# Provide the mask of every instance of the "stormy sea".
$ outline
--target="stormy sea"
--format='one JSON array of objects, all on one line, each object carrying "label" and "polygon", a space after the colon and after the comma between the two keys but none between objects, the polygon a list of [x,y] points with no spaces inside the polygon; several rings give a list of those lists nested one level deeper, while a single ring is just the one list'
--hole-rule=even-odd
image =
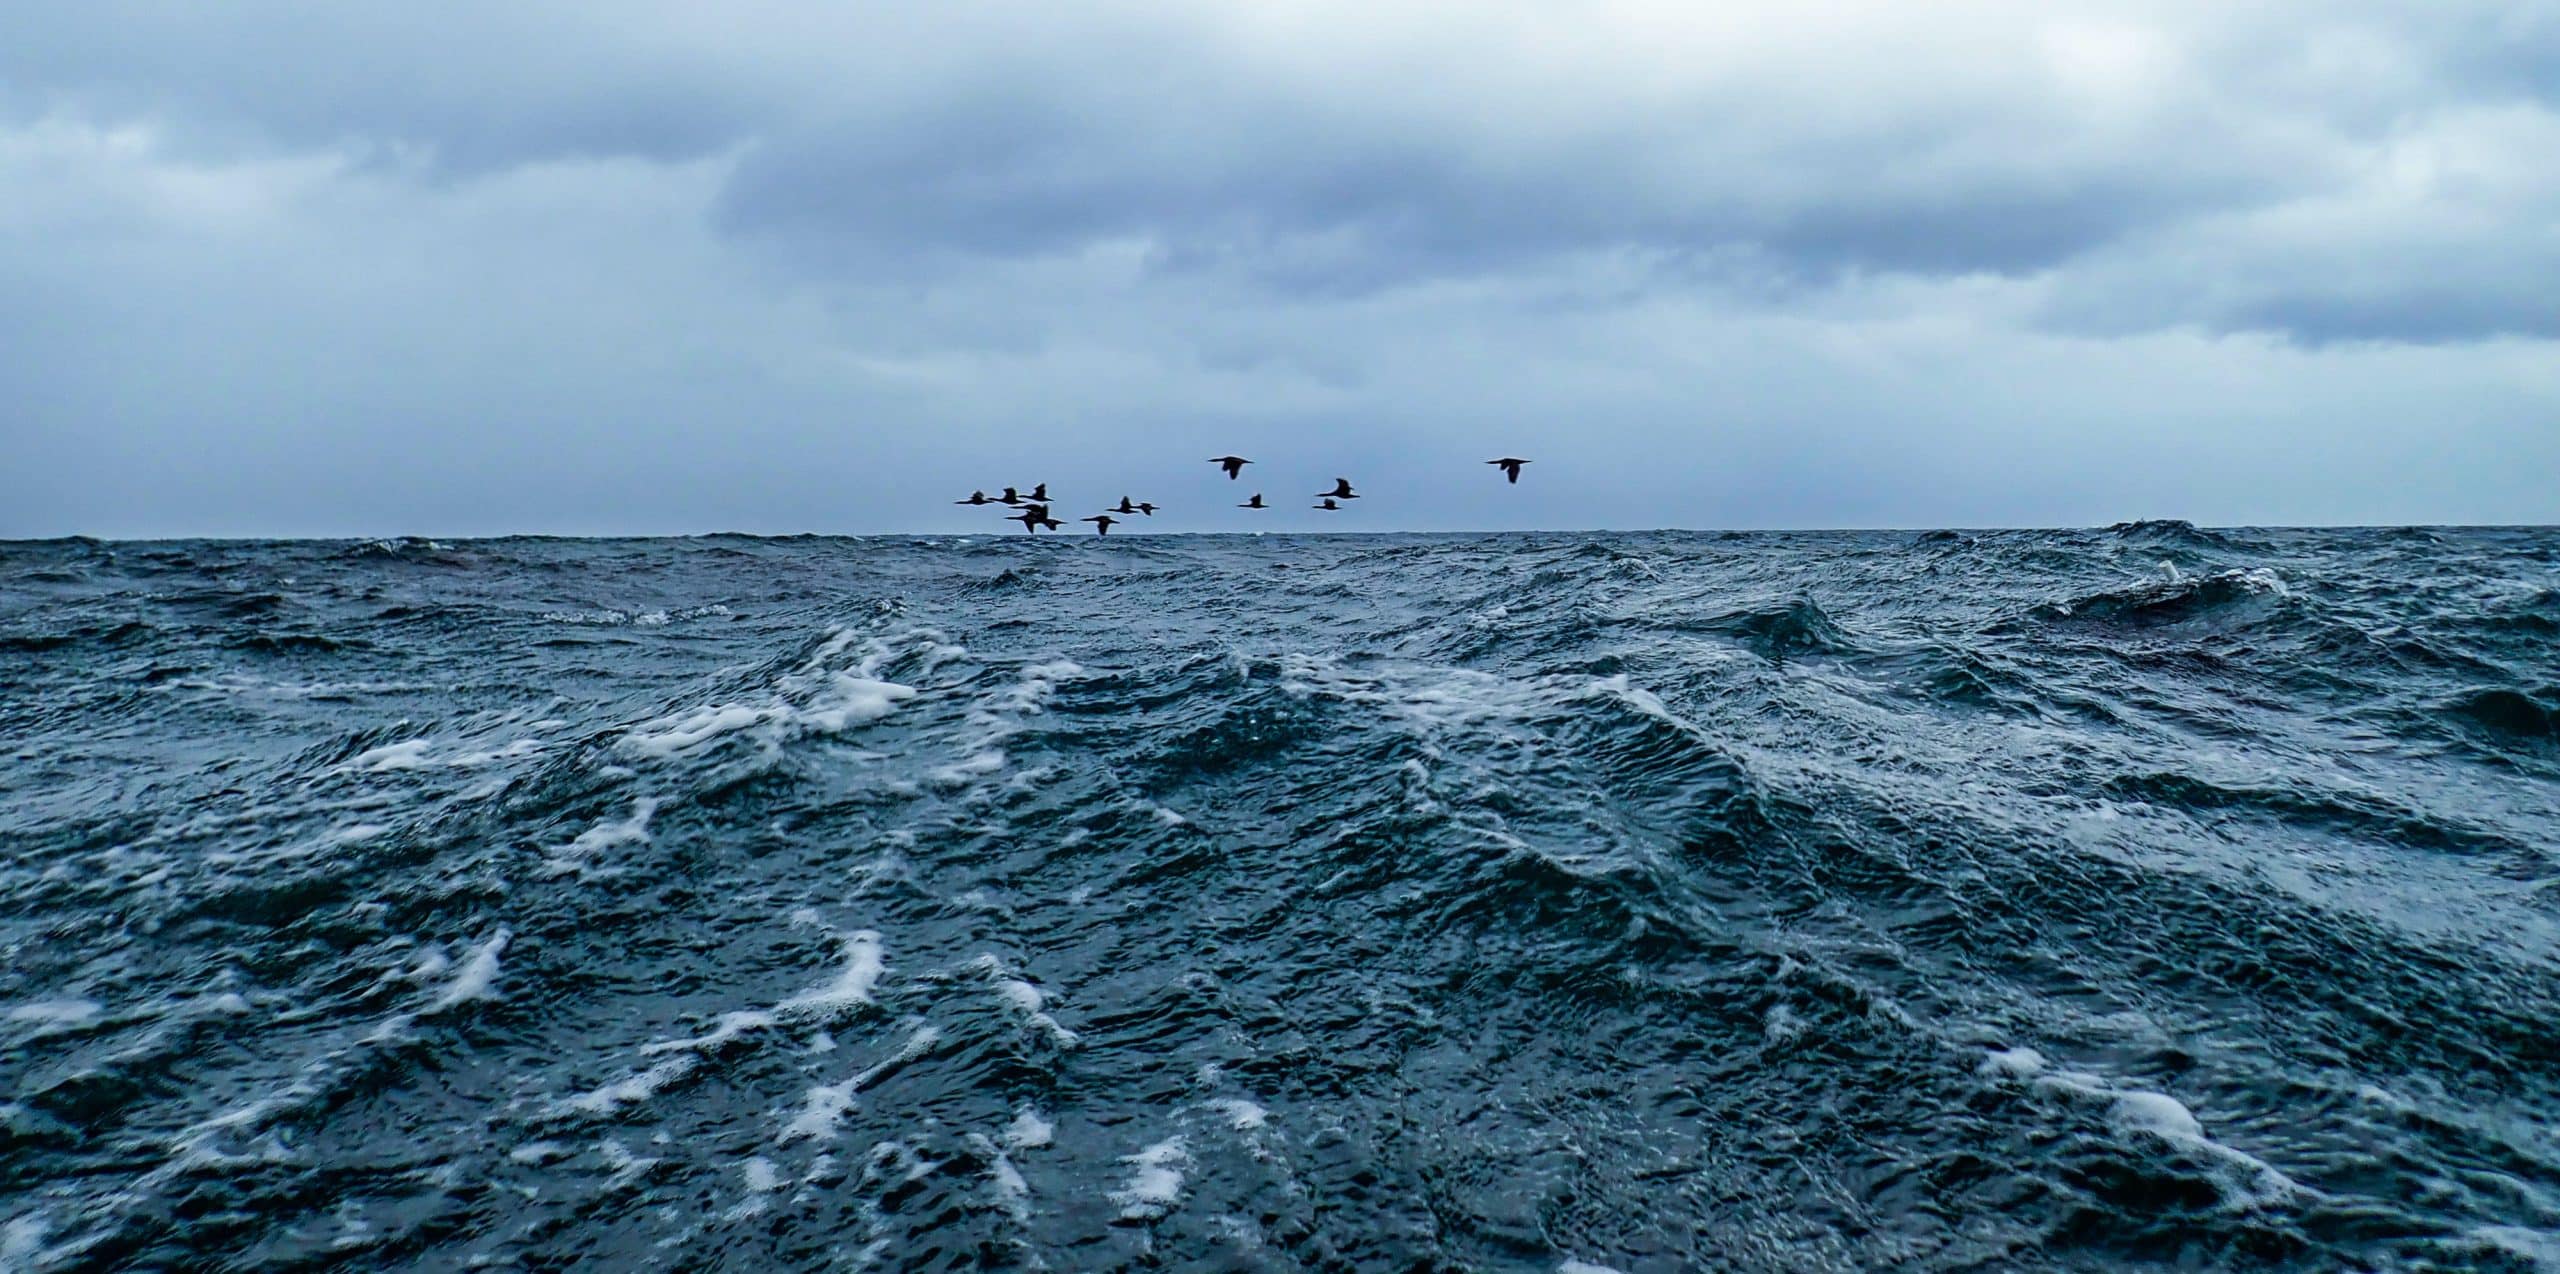
[{"label": "stormy sea", "polygon": [[2089,531],[46,543],[0,544],[0,1268],[1233,1269],[1567,1271],[2219,1268],[2554,1269],[2560,1257],[2560,530],[2218,530],[2145,522]]}]

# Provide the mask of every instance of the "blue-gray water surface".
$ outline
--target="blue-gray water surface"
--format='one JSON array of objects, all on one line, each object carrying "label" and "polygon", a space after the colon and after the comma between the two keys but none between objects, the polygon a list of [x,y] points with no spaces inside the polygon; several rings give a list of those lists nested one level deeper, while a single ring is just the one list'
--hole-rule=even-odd
[{"label": "blue-gray water surface", "polygon": [[2560,1251],[2560,531],[2218,531],[2140,524],[2081,532],[374,542],[15,543],[0,558],[0,1268],[1105,1268],[1575,1271],[2197,1267],[2551,1269]]}]

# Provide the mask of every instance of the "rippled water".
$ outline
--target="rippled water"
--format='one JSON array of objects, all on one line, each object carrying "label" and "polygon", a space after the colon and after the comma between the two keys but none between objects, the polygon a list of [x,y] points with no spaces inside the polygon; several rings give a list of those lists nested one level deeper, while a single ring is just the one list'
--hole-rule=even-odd
[{"label": "rippled water", "polygon": [[0,556],[0,1267],[556,1264],[726,1266],[1622,1269],[2194,1265],[2552,1267],[2560,1235],[2560,531],[2209,532],[2146,524],[2090,532],[1775,535],[12,544]]}]

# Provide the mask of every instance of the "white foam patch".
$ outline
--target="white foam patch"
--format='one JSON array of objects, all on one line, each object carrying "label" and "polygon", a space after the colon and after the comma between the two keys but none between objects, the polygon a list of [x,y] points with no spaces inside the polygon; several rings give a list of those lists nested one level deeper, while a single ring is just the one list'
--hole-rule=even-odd
[{"label": "white foam patch", "polygon": [[418,739],[378,747],[359,754],[346,763],[345,769],[372,772],[422,768],[432,764],[426,756],[429,745],[428,740]]},{"label": "white foam patch", "polygon": [[759,1010],[725,1012],[715,1022],[712,1030],[700,1036],[658,1041],[642,1046],[640,1052],[645,1056],[673,1053],[714,1053],[751,1031],[776,1026],[777,1020],[773,1013]]},{"label": "white foam patch", "polygon": [[690,1074],[699,1063],[699,1059],[691,1054],[683,1054],[668,1059],[644,1072],[633,1075],[571,1098],[563,1103],[564,1108],[600,1117],[609,1116],[625,1106],[645,1101],[666,1087]]},{"label": "white foam patch", "polygon": [[1771,1045],[1786,1044],[1798,1038],[1803,1032],[1803,1025],[1794,1010],[1788,1004],[1781,1003],[1771,1006],[1764,1018],[1764,1038]]},{"label": "white foam patch", "polygon": [[44,1252],[44,1239],[49,1223],[43,1213],[37,1212],[16,1217],[0,1228],[0,1271],[33,1271]]},{"label": "white foam patch", "polygon": [[670,1085],[690,1077],[706,1058],[753,1034],[789,1023],[824,1026],[874,1002],[871,995],[885,967],[880,935],[864,929],[845,936],[841,944],[846,966],[828,983],[786,999],[769,1010],[740,1010],[722,1014],[707,1033],[697,1036],[651,1042],[640,1049],[641,1056],[665,1058],[647,1070],[559,1102],[557,1110],[599,1117],[611,1116],[626,1106],[647,1100]]},{"label": "white foam patch", "polygon": [[1120,1189],[1111,1192],[1110,1199],[1121,1206],[1121,1216],[1128,1219],[1151,1220],[1165,1216],[1178,1203],[1184,1179],[1183,1170],[1190,1162],[1185,1142],[1177,1136],[1154,1144],[1120,1161],[1133,1167],[1132,1174]]},{"label": "white foam patch", "polygon": [[650,823],[659,806],[657,797],[643,796],[635,799],[630,815],[621,820],[604,820],[575,837],[569,844],[555,849],[546,861],[547,873],[557,875],[575,871],[604,851],[648,842],[651,838]]},{"label": "white foam patch", "polygon": [[509,1160],[517,1164],[537,1166],[551,1163],[571,1153],[571,1148],[565,1144],[557,1141],[540,1140],[519,1145],[509,1152]]},{"label": "white foam patch", "polygon": [[2200,1141],[2205,1139],[2202,1124],[2184,1104],[2164,1094],[2146,1091],[2126,1091],[2116,1095],[2110,1111],[2116,1123],[2126,1128],[2153,1133],[2168,1139]]},{"label": "white foam patch", "polygon": [[6,1011],[6,1020],[17,1023],[32,1023],[52,1027],[65,1027],[81,1025],[93,1021],[101,1015],[102,1007],[98,1002],[85,998],[65,997],[13,1005]]},{"label": "white foam patch", "polygon": [[1229,1098],[1212,1100],[1206,1104],[1226,1118],[1230,1126],[1239,1131],[1252,1131],[1264,1128],[1268,1122],[1268,1113],[1265,1108],[1249,1100]]},{"label": "white foam patch", "polygon": [[1058,683],[1084,677],[1087,670],[1071,660],[1059,659],[1023,668],[1015,685],[1007,692],[1004,705],[1019,713],[1028,715],[1045,712],[1048,701],[1053,697]]},{"label": "white foam patch", "polygon": [[500,762],[522,759],[540,754],[546,745],[538,739],[525,738],[513,741],[497,749],[456,755],[446,761],[447,765],[459,768],[474,768]]},{"label": "white foam patch", "polygon": [[1569,1258],[1562,1261],[1557,1268],[1557,1274],[1624,1274],[1614,1267]]},{"label": "white foam patch", "polygon": [[770,1193],[779,1189],[780,1181],[777,1168],[772,1161],[760,1155],[748,1159],[742,1167],[746,1189],[754,1193]]},{"label": "white foam patch", "polygon": [[2045,1071],[2047,1063],[2042,1054],[2033,1048],[2021,1047],[2012,1049],[1991,1051],[1977,1066],[1977,1073],[1987,1075],[2002,1075],[2018,1077],[2030,1077]]},{"label": "white foam patch", "polygon": [[784,1145],[803,1139],[830,1140],[836,1135],[842,1118],[853,1106],[858,1085],[854,1078],[835,1085],[813,1086],[807,1091],[802,1111],[786,1125],[776,1140]]},{"label": "white foam patch", "polygon": [[660,1160],[656,1158],[636,1156],[618,1140],[609,1138],[599,1141],[598,1148],[599,1156],[611,1174],[607,1189],[619,1189],[635,1183],[658,1165]]},{"label": "white foam patch", "polygon": [[1026,1223],[1030,1217],[1029,1185],[1010,1158],[996,1142],[982,1133],[972,1132],[965,1138],[973,1150],[988,1161],[987,1175],[990,1193],[995,1204],[1017,1223]]},{"label": "white foam patch", "polygon": [[938,768],[930,776],[931,781],[942,787],[961,787],[980,777],[1002,771],[1008,762],[1007,756],[1001,749],[983,748],[962,761]]},{"label": "white foam patch", "polygon": [[500,970],[499,958],[511,939],[511,931],[502,926],[487,940],[473,949],[452,980],[437,995],[423,1011],[424,1015],[440,1014],[468,1001],[495,998],[494,986]]},{"label": "white foam patch", "polygon": [[1002,968],[989,957],[988,962],[997,994],[1023,1016],[1028,1024],[1047,1033],[1051,1039],[1062,1047],[1073,1047],[1080,1041],[1077,1033],[1061,1024],[1052,1016],[1044,1011],[1045,996],[1038,988],[1026,980],[1004,976]]},{"label": "white foam patch", "polygon": [[1003,1137],[1004,1144],[1014,1149],[1029,1149],[1050,1146],[1054,1138],[1054,1125],[1035,1111],[1027,1107],[1018,1113],[1005,1130]]},{"label": "white foam patch", "polygon": [[879,679],[871,674],[894,653],[879,644],[849,672],[829,665],[842,657],[857,635],[848,630],[838,630],[797,670],[781,678],[769,702],[716,704],[648,721],[626,733],[620,745],[639,756],[663,760],[684,756],[733,734],[744,734],[769,753],[792,739],[813,734],[837,734],[884,717],[919,693],[914,687]]},{"label": "white foam patch", "polygon": [[998,1151],[993,1157],[990,1169],[990,1182],[998,1203],[1017,1222],[1027,1221],[1029,1217],[1029,1188],[1025,1179],[1005,1155]]},{"label": "white foam patch", "polygon": [[2464,1236],[2472,1247],[2481,1252],[2515,1257],[2542,1271],[2560,1270],[2560,1234],[2518,1226],[2482,1226],[2467,1231]]},{"label": "white foam patch", "polygon": [[1988,1052],[1975,1072],[1999,1081],[2023,1080],[2039,1093],[2103,1107],[2111,1124],[2126,1132],[2151,1136],[2223,1163],[2231,1175],[2216,1174],[2215,1181],[2229,1207],[2250,1208],[2280,1202],[2303,1192],[2303,1187],[2265,1161],[2210,1139],[2193,1110],[2168,1094],[2117,1085],[2089,1072],[2052,1069],[2042,1053],[2024,1047]]},{"label": "white foam patch", "polygon": [[944,1039],[941,1030],[927,1023],[918,1023],[898,1052],[836,1085],[812,1086],[806,1093],[803,1109],[780,1133],[776,1140],[782,1144],[804,1139],[830,1140],[837,1134],[842,1117],[854,1107],[856,1095],[889,1074],[931,1053]]},{"label": "white foam patch", "polygon": [[797,995],[776,1006],[775,1016],[785,1020],[831,1020],[857,1008],[874,1004],[873,991],[885,968],[881,935],[874,931],[860,930],[846,936],[841,945],[846,967],[828,984]]}]

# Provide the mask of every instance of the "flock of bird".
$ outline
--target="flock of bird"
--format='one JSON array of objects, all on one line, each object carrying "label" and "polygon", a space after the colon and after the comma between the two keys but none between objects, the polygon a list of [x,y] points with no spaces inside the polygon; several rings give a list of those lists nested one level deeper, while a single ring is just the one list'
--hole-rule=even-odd
[{"label": "flock of bird", "polygon": [[[1062,530],[1063,522],[1051,516],[1051,499],[1044,481],[1025,494],[1010,486],[992,498],[981,489],[953,503],[972,506],[1000,505],[1016,509],[1006,520],[1023,522],[1027,533]],[[1149,502],[1133,502],[1124,493],[1118,504],[1105,512],[1079,519],[1096,525],[1097,534],[1107,536],[1113,526],[1125,523],[1131,514],[1153,517],[1159,506]],[[1321,511],[1343,511],[1342,501],[1360,498],[1348,478],[1337,477],[1333,489],[1313,495],[1319,502],[1309,507]],[[1210,459],[1209,463],[1220,465],[1229,481],[1239,480],[1244,467],[1255,462],[1231,454]],[[1485,462],[1501,469],[1510,484],[1518,484],[1522,466],[1532,462],[1511,456]],[[1270,508],[1259,491],[1236,507],[1257,510]]]}]

